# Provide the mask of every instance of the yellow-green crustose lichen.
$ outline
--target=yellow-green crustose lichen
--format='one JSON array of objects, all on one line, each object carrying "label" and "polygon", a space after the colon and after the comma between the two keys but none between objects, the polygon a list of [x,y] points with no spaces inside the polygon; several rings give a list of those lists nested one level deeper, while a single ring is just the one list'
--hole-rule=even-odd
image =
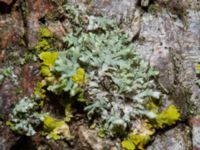
[{"label": "yellow-green crustose lichen", "polygon": [[134,131],[130,134],[128,138],[123,140],[121,144],[124,149],[129,150],[134,150],[136,149],[143,150],[145,145],[149,143],[151,139],[151,136],[154,134],[155,130],[153,129],[158,129],[173,125],[180,119],[180,114],[177,109],[174,105],[170,105],[168,108],[159,113],[157,111],[153,111],[155,112],[155,118],[151,120],[150,119],[148,123],[145,122],[141,125],[140,130],[141,131]]},{"label": "yellow-green crustose lichen", "polygon": [[40,39],[36,46],[35,47],[36,52],[46,51],[50,49],[51,47],[52,49],[52,45],[51,42],[50,42],[53,37],[53,35],[47,28],[43,27],[41,27],[39,31]]}]

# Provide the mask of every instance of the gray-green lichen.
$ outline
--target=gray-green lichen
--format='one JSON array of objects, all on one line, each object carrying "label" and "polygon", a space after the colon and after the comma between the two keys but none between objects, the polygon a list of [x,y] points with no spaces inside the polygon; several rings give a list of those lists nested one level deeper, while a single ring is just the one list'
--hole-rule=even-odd
[{"label": "gray-green lichen", "polygon": [[12,111],[11,115],[10,116],[10,121],[7,122],[7,123],[11,128],[14,131],[20,134],[30,136],[34,135],[36,132],[36,127],[38,127],[43,120],[44,118],[44,114],[37,112],[38,110],[38,105],[33,99],[33,98],[24,97],[17,103]]},{"label": "gray-green lichen", "polygon": [[18,80],[18,76],[14,73],[14,67],[6,67],[8,68],[4,68],[0,69],[0,84],[3,82],[6,77],[10,79],[14,86],[18,86],[19,82]]},{"label": "gray-green lichen", "polygon": [[[154,113],[147,110],[145,106],[151,99],[160,99],[160,92],[156,90],[156,87],[153,78],[157,76],[158,72],[153,69],[148,63],[142,60],[134,48],[131,40],[127,34],[123,32],[114,20],[93,16],[84,15],[76,9],[73,6],[71,10],[69,6],[65,8],[70,18],[75,18],[72,24],[75,24],[76,29],[71,33],[64,37],[64,41],[66,45],[66,50],[62,52],[59,52],[58,58],[55,62],[54,66],[51,70],[51,77],[48,81],[48,89],[56,94],[61,94],[64,92],[69,92],[71,97],[84,92],[84,96],[87,101],[87,106],[84,108],[87,113],[90,120],[95,116],[100,116],[95,118],[101,127],[105,128],[105,130],[112,134],[124,134],[124,132],[128,127],[130,130],[135,119],[140,118],[144,116],[152,118],[155,117]],[[81,67],[85,72],[86,82],[82,85],[76,84],[72,79],[72,77]]]}]

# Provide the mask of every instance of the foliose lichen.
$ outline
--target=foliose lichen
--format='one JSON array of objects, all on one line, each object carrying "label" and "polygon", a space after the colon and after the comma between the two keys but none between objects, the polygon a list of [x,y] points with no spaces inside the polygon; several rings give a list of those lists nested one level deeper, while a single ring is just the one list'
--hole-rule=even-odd
[{"label": "foliose lichen", "polygon": [[[103,125],[108,134],[124,134],[127,128],[131,128],[132,121],[138,117],[147,116],[148,112],[144,105],[151,99],[160,99],[160,92],[156,88],[153,78],[158,75],[158,72],[153,69],[148,63],[142,60],[134,48],[131,40],[127,34],[123,32],[114,20],[112,20],[100,17],[83,15],[80,11],[74,11],[75,7],[64,7],[70,18],[76,17],[72,22],[78,29],[69,34],[63,39],[66,44],[66,50],[59,52],[54,64],[50,67],[46,64],[44,65],[45,61],[48,61],[48,58],[42,58],[41,55],[48,55],[45,52],[41,53],[40,57],[42,61],[41,68],[41,73],[44,77],[47,86],[47,90],[59,95],[65,92],[69,93],[70,97],[79,97],[87,99],[87,107],[85,107],[85,111],[87,111],[90,120],[96,114],[100,117],[98,119],[100,127]],[[52,56],[47,56],[51,59],[55,54],[51,53]]]},{"label": "foliose lichen", "polygon": [[24,97],[16,104],[12,111],[11,116],[10,114],[10,119],[7,123],[7,125],[9,125],[11,129],[19,134],[30,136],[34,135],[36,132],[36,128],[43,122],[45,114],[39,111],[38,105],[34,100],[33,98]]},{"label": "foliose lichen", "polygon": [[[163,128],[175,124],[180,117],[179,113],[175,106],[170,106],[165,110],[161,111],[152,102],[158,102],[162,98],[162,94],[158,89],[156,85],[155,80],[159,73],[147,62],[143,60],[137,52],[130,38],[120,27],[114,20],[95,16],[90,16],[84,13],[75,6],[65,5],[63,9],[72,26],[72,32],[64,37],[65,48],[61,51],[52,50],[49,45],[49,41],[53,36],[46,28],[42,28],[40,32],[41,42],[35,47],[36,51],[40,53],[39,57],[41,61],[40,69],[40,73],[43,78],[34,91],[35,98],[42,100],[46,98],[47,92],[61,97],[58,104],[62,105],[65,112],[65,117],[62,121],[47,115],[45,117],[41,112],[37,113],[37,107],[41,107],[44,101],[39,104],[28,98],[24,98],[13,110],[9,124],[13,130],[26,135],[31,135],[35,134],[35,129],[43,120],[45,135],[49,138],[57,140],[62,138],[67,140],[72,137],[69,131],[69,126],[65,123],[70,121],[73,116],[72,111],[72,105],[74,101],[79,102],[84,102],[85,105],[84,110],[87,114],[88,119],[95,122],[95,127],[98,131],[98,135],[103,138],[109,136],[126,137],[122,143],[122,147],[129,150],[139,149],[143,149],[145,145],[149,142],[156,129]],[[142,122],[138,128],[134,125],[138,122]],[[20,108],[27,105],[29,107]]]}]

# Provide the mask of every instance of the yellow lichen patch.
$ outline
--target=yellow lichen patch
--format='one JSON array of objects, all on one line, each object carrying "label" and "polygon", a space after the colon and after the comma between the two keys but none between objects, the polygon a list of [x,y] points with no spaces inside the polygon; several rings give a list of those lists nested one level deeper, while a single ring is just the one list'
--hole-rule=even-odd
[{"label": "yellow lichen patch", "polygon": [[198,71],[196,72],[200,72],[200,64],[197,64],[196,70]]},{"label": "yellow lichen patch", "polygon": [[153,129],[152,131],[152,126],[145,121],[147,120],[140,121],[140,124],[138,125],[138,129],[136,129],[129,135],[128,139],[123,140],[121,144],[124,149],[129,150],[134,150],[136,149],[143,150],[145,145],[150,141],[150,138],[154,133]]},{"label": "yellow lichen patch", "polygon": [[46,51],[52,47],[50,45],[48,41],[49,40],[43,39],[42,40],[38,42],[39,43],[35,46],[35,50],[38,52],[42,51]]},{"label": "yellow lichen patch", "polygon": [[170,126],[176,123],[180,118],[180,114],[177,109],[174,105],[170,105],[167,109],[163,111],[159,114],[158,113],[155,121],[157,123],[153,124],[154,127],[159,128],[164,128],[166,126]]},{"label": "yellow lichen patch", "polygon": [[65,109],[65,121],[68,122],[70,121],[73,116],[72,114],[71,107],[71,103],[67,103],[69,104],[66,104]]},{"label": "yellow lichen patch", "polygon": [[39,98],[42,99],[46,98],[45,97],[45,92],[47,91],[42,88],[46,85],[45,81],[40,81],[42,82],[38,82],[37,85],[37,86],[34,90],[34,95]]},{"label": "yellow lichen patch", "polygon": [[138,134],[132,133],[130,134],[128,139],[123,141],[122,142],[121,144],[124,149],[129,150],[134,150],[136,149],[143,150],[145,145],[150,141],[150,135],[146,134],[148,135]]},{"label": "yellow lichen patch", "polygon": [[41,38],[52,38],[53,36],[53,35],[49,30],[48,28],[42,27],[41,27],[39,31]]},{"label": "yellow lichen patch", "polygon": [[56,60],[58,57],[58,52],[43,52],[39,55],[40,59],[44,62],[41,63],[41,69],[40,71],[43,76],[51,76],[51,70],[54,65]]},{"label": "yellow lichen patch", "polygon": [[145,105],[148,110],[155,113],[157,112],[159,107],[153,102],[151,101],[149,102]]},{"label": "yellow lichen patch", "polygon": [[127,150],[135,150],[136,149],[135,145],[132,141],[128,140],[125,140],[121,142],[122,147]]},{"label": "yellow lichen patch", "polygon": [[40,36],[40,40],[39,41],[35,47],[36,52],[46,51],[52,47],[50,43],[50,41],[53,36],[53,35],[47,28],[43,27],[41,28],[40,28],[39,32]]},{"label": "yellow lichen patch", "polygon": [[47,115],[46,117],[45,115],[44,124],[44,131],[48,133],[47,138],[54,139],[54,140],[58,140],[62,138],[63,138],[67,140],[68,140],[72,138],[73,138],[73,137],[70,132],[68,125],[62,120],[58,120],[53,118],[53,117]]},{"label": "yellow lichen patch", "polygon": [[74,75],[72,75],[72,80],[76,83],[81,84],[79,85],[83,85],[85,81],[85,73],[84,69],[80,68],[79,67]]},{"label": "yellow lichen patch", "polygon": [[149,123],[147,120],[142,120],[140,124],[138,125],[139,129],[134,131],[134,133],[138,133],[142,135],[153,135],[154,133],[153,128],[152,130],[152,125],[150,124]]}]

